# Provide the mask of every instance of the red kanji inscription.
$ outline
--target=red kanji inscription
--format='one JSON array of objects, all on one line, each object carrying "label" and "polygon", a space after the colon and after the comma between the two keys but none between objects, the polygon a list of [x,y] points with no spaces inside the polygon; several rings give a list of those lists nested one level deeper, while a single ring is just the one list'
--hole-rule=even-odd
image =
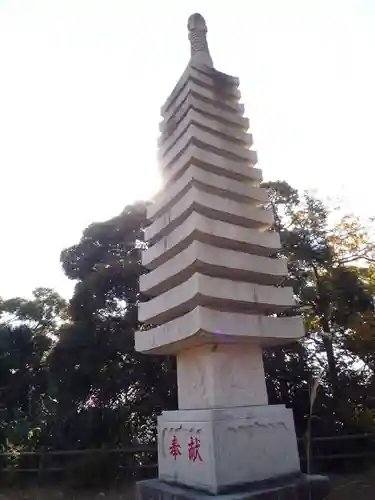
[{"label": "red kanji inscription", "polygon": [[203,460],[201,456],[199,451],[200,447],[200,439],[196,437],[195,440],[191,435],[188,445],[189,460],[194,462],[198,459],[201,463]]},{"label": "red kanji inscription", "polygon": [[174,458],[176,461],[177,456],[181,456],[181,447],[175,435],[174,434],[171,444],[170,448],[170,453]]}]

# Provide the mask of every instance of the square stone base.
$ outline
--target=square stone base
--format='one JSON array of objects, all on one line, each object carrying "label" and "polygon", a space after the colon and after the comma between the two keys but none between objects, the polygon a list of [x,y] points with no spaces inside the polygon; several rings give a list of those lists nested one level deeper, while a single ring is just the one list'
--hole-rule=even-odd
[{"label": "square stone base", "polygon": [[137,500],[212,500],[216,498],[219,500],[323,500],[328,498],[330,490],[328,477],[320,476],[308,476],[300,474],[296,477],[282,480],[273,484],[272,483],[250,487],[244,490],[229,492],[219,495],[213,496],[207,493],[194,489],[168,484],[157,479],[142,481],[137,483]]},{"label": "square stone base", "polygon": [[292,411],[281,405],[265,405],[220,409],[184,410],[164,412],[158,420],[158,447],[159,479],[171,483],[198,489],[216,495],[229,489],[257,482],[293,475],[300,474],[300,465]]}]

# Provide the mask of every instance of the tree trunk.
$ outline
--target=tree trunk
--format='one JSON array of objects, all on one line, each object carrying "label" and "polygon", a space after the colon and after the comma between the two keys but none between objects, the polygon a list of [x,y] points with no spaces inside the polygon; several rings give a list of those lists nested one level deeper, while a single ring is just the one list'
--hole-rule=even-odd
[{"label": "tree trunk", "polygon": [[323,331],[323,343],[325,350],[327,358],[328,368],[328,379],[330,383],[333,397],[335,401],[338,401],[339,395],[338,373],[336,361],[333,346],[332,337],[328,320],[325,314],[321,322]]},{"label": "tree trunk", "polygon": [[331,329],[330,324],[330,297],[325,288],[320,276],[317,268],[313,265],[316,282],[317,292],[317,312],[320,317],[320,324],[323,331],[322,340],[323,338],[323,344],[326,352],[328,367],[328,379],[331,386],[332,394],[334,401],[339,401],[339,396],[338,373],[336,361],[334,353]]}]

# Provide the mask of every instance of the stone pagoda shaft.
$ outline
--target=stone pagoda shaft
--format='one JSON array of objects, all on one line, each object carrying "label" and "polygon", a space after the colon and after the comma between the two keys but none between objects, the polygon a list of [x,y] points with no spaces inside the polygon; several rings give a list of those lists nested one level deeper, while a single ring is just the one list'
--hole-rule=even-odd
[{"label": "stone pagoda shaft", "polygon": [[177,359],[179,411],[166,411],[158,419],[159,479],[216,494],[239,485],[281,477],[300,472],[300,466],[292,412],[281,405],[268,405],[262,354],[262,347],[294,341],[304,335],[301,319],[297,317],[277,317],[277,313],[289,310],[295,305],[292,288],[280,286],[287,275],[287,262],[275,256],[280,247],[279,235],[270,230],[274,217],[265,207],[268,201],[266,190],[259,186],[263,176],[256,166],[258,156],[252,148],[253,140],[240,98],[239,79],[215,70],[207,45],[205,20],[197,13],[188,22],[191,57],[189,64],[161,110],[162,118],[158,157],[164,185],[148,210],[149,225],[145,231],[149,248],[143,252],[143,265],[150,271],[140,278],[140,289],[150,300],[139,305],[139,320],[152,328],[136,333],[136,350],[146,353],[175,355]]}]

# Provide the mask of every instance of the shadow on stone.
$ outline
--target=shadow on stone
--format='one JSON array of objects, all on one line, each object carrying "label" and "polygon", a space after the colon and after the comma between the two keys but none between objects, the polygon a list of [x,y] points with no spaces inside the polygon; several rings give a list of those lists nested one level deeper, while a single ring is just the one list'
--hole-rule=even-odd
[{"label": "shadow on stone", "polygon": [[300,475],[300,476],[279,481],[278,483],[258,485],[251,485],[238,491],[228,491],[222,494],[214,495],[194,489],[176,485],[172,485],[156,479],[148,480],[137,483],[136,492],[136,496],[137,500],[191,500],[195,499],[203,500],[215,498],[232,500],[323,500],[327,498],[330,492],[330,488],[329,479],[324,476],[314,476]]}]

